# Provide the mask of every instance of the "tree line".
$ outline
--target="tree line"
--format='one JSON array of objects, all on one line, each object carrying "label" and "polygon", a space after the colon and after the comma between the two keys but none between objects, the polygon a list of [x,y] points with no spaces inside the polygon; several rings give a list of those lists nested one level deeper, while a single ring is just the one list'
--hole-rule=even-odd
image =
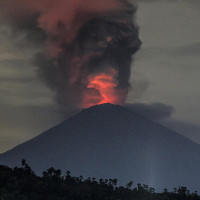
[{"label": "tree line", "polygon": [[42,176],[37,176],[31,168],[23,158],[22,163],[22,167],[10,168],[6,166],[0,165],[0,200],[200,200],[200,196],[198,195],[196,191],[192,193],[185,187],[174,188],[173,192],[166,189],[164,189],[162,193],[156,193],[154,188],[148,186],[144,184],[137,184],[136,187],[133,187],[133,181],[131,181],[125,186],[117,186],[117,179],[101,179],[97,180],[89,177],[85,179],[81,176],[77,177],[71,175],[69,170],[63,177],[60,169],[55,169],[52,167],[47,170],[43,172]]}]

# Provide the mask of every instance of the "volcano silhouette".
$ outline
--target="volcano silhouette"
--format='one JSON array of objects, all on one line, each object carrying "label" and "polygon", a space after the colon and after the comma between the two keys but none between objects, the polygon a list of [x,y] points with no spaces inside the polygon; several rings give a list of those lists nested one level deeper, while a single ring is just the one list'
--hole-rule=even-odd
[{"label": "volcano silhouette", "polygon": [[141,116],[121,106],[109,104],[102,104],[85,109],[75,116],[50,129],[38,136],[0,155],[0,164],[6,165],[13,167],[21,164],[21,159],[25,158],[34,171],[39,174],[44,170],[52,166],[61,169],[63,173],[69,170],[75,176],[83,175],[86,179],[88,177],[105,178],[117,178],[119,183],[123,185],[131,180],[135,183],[143,183],[155,187],[157,191],[166,188],[170,189],[180,186],[187,186],[191,191],[198,190],[200,183],[200,145],[195,143],[175,132]]}]

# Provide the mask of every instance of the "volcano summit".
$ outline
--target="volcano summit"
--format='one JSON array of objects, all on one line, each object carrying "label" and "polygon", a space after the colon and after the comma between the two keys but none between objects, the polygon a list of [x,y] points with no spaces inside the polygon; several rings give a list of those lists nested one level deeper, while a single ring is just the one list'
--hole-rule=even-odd
[{"label": "volcano summit", "polygon": [[38,136],[18,146],[7,152],[0,155],[0,164],[7,165],[13,167],[20,164],[21,159],[25,158],[36,173],[40,173],[50,167],[60,168],[63,172],[69,170],[72,174],[77,176],[82,175],[87,178],[87,176],[101,178],[118,178],[120,184],[125,184],[132,179],[136,183],[144,183],[154,187],[158,190],[160,190],[166,187],[170,189],[180,186],[186,186],[193,191],[198,189],[200,185],[199,174],[200,176],[200,146],[175,132],[143,117],[121,106],[109,104],[102,104],[85,109],[75,116],[50,129]]}]

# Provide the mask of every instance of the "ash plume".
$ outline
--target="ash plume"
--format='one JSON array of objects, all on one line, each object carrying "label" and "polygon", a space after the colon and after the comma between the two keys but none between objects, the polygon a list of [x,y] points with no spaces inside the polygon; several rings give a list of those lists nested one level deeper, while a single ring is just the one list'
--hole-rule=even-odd
[{"label": "ash plume", "polygon": [[10,25],[16,31],[25,31],[27,40],[44,46],[43,50],[35,57],[34,62],[38,67],[38,72],[43,81],[55,92],[55,98],[58,104],[66,111],[73,108],[82,107],[86,107],[97,104],[109,102],[123,105],[126,99],[129,89],[130,68],[132,60],[132,55],[136,53],[142,43],[139,38],[138,29],[134,19],[137,8],[129,2],[124,0],[61,0],[56,1],[52,0],[45,0],[41,1],[37,0],[9,0],[0,3],[1,21]]},{"label": "ash plume", "polygon": [[136,103],[132,104],[125,104],[125,107],[134,112],[149,119],[156,121],[167,119],[171,117],[171,116],[175,111],[174,107],[170,106],[172,105],[168,105],[161,103],[154,103],[150,104],[140,103]]}]

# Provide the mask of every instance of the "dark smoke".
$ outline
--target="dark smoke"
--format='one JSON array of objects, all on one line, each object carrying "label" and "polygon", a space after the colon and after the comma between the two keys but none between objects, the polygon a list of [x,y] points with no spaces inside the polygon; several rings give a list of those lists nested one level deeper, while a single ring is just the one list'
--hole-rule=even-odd
[{"label": "dark smoke", "polygon": [[175,110],[172,106],[161,103],[154,103],[150,104],[140,103],[136,103],[134,104],[126,104],[125,107],[134,112],[149,119],[154,120],[161,120],[165,119],[170,118],[170,117],[175,111]]},{"label": "dark smoke", "polygon": [[130,68],[132,60],[132,56],[139,48],[141,44],[138,34],[138,28],[134,23],[134,19],[136,11],[136,7],[124,0],[93,0],[88,0],[84,1],[78,0],[62,0],[56,1],[48,0],[41,3],[39,0],[34,1],[30,0],[9,0],[0,4],[0,10],[3,14],[1,19],[10,24],[14,30],[21,31],[26,31],[28,40],[34,43],[37,41],[41,44],[45,44],[45,50],[35,57],[34,62],[38,67],[38,72],[42,79],[55,93],[56,100],[61,107],[65,110],[75,108],[81,105],[85,93],[99,93],[93,89],[87,89],[88,77],[91,75],[106,71],[111,67],[117,71],[116,79],[118,83],[116,88],[120,93],[121,98],[120,102],[125,102],[129,89]]}]

